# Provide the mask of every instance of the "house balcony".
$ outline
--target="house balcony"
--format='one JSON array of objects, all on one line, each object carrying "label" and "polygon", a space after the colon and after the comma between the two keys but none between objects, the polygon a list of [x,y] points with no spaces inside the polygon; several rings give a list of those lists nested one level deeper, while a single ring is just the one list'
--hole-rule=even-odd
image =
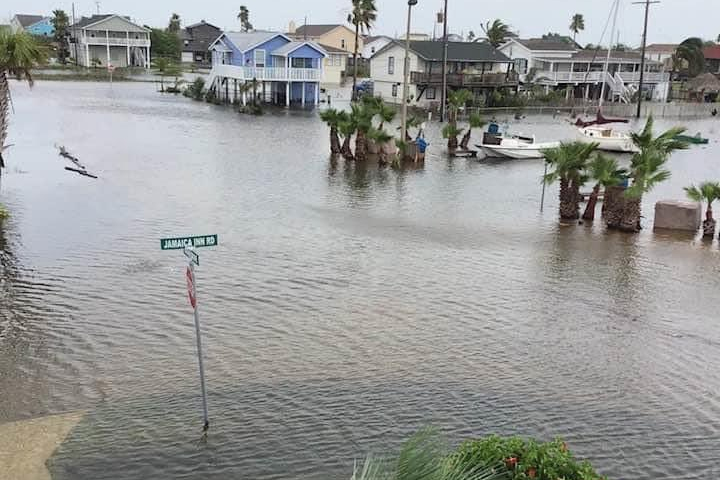
[{"label": "house balcony", "polygon": [[[553,85],[570,83],[575,84],[592,84],[599,83],[611,76],[606,77],[604,71],[582,72],[563,72],[537,71],[534,77],[536,83]],[[648,84],[655,84],[668,82],[670,78],[670,74],[665,72],[646,72],[644,76],[644,82]],[[624,83],[636,84],[640,82],[640,72],[617,72],[616,75],[620,77]]]},{"label": "house balcony", "polygon": [[[477,87],[488,87],[515,86],[518,82],[518,75],[512,71],[508,73],[459,74],[455,73],[447,74],[447,86],[457,88],[466,87],[470,88]],[[411,83],[418,85],[441,86],[443,81],[443,75],[439,73],[411,72]]]},{"label": "house balcony", "polygon": [[229,65],[223,65],[217,64],[212,67],[210,78],[227,78],[245,81],[278,81],[317,82],[321,81],[322,73],[322,69],[308,68],[263,67],[244,67]]},{"label": "house balcony", "polygon": [[84,43],[90,45],[99,45],[104,46],[108,45],[112,46],[133,47],[150,47],[150,39],[119,38],[111,37],[109,38],[84,36],[86,37],[80,37],[80,43]]}]

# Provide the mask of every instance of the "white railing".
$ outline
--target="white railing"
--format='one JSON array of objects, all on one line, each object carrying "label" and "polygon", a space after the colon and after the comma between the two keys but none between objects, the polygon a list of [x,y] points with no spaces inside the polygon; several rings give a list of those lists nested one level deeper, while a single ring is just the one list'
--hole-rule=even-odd
[{"label": "white railing", "polygon": [[265,67],[244,67],[229,65],[223,65],[215,64],[210,72],[211,77],[222,77],[241,80],[274,81],[321,81],[321,69],[303,68]]},{"label": "white railing", "polygon": [[100,45],[123,46],[131,46],[150,47],[150,39],[118,38],[112,37],[108,38],[102,37],[91,37],[87,36],[83,38],[84,42],[90,45]]},{"label": "white railing", "polygon": [[[617,82],[617,79],[601,71],[585,72],[561,72],[537,71],[535,78],[548,80],[555,83],[596,83],[604,80],[612,86]],[[645,83],[663,83],[669,81],[669,73],[661,72],[646,72],[644,78]],[[640,72],[619,72],[615,75],[625,83],[638,83],[640,79]]]}]

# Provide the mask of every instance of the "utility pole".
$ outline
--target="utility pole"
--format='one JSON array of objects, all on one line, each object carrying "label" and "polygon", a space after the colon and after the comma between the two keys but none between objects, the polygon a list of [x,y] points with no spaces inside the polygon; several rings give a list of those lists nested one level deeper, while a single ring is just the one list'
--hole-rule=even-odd
[{"label": "utility pole", "polygon": [[440,122],[443,122],[445,118],[446,105],[447,101],[447,72],[448,50],[447,14],[448,0],[444,0],[443,23],[443,53],[442,76],[441,108],[440,113]]},{"label": "utility pole", "polygon": [[72,23],[73,21],[72,30],[72,37],[74,41],[74,53],[75,53],[74,57],[76,66],[80,65],[79,64],[78,53],[78,44],[76,24],[75,9],[74,1],[72,4]]},{"label": "utility pole", "polygon": [[410,41],[411,17],[412,7],[418,3],[418,0],[408,0],[408,9],[407,24],[405,44],[405,52],[403,74],[403,87],[401,113],[401,141],[405,143],[407,132],[407,105],[409,90],[409,73],[410,67],[409,62]]},{"label": "utility pole", "polygon": [[640,2],[633,2],[633,4],[645,4],[644,27],[642,40],[641,57],[641,67],[639,85],[639,91],[636,118],[641,118],[641,111],[643,96],[644,79],[645,61],[647,41],[647,34],[649,13],[650,5],[662,3],[657,0],[645,0]]}]

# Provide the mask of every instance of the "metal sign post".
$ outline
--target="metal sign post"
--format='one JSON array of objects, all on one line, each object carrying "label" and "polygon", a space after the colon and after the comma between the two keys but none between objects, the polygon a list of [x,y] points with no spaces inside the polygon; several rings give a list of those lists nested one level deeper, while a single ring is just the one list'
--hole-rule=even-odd
[{"label": "metal sign post", "polygon": [[203,358],[201,334],[197,295],[197,287],[195,275],[195,267],[200,265],[199,256],[195,251],[195,248],[217,246],[217,235],[206,235],[208,236],[185,237],[181,237],[161,239],[161,250],[173,250],[182,249],[184,254],[188,259],[188,265],[186,271],[186,275],[188,298],[194,312],[194,319],[199,370],[200,378],[203,413],[203,432],[206,434],[209,428],[209,422],[205,376]]}]

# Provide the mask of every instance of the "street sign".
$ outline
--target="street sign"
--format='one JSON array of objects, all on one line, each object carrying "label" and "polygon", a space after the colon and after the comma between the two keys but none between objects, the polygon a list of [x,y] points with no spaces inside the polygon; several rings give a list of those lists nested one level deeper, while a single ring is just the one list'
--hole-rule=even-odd
[{"label": "street sign", "polygon": [[185,247],[183,251],[184,255],[193,263],[197,266],[199,266],[199,255],[193,250],[191,248]]},{"label": "street sign", "polygon": [[195,248],[204,247],[213,247],[218,245],[218,235],[213,235],[199,236],[187,237],[165,238],[160,241],[162,250],[168,250],[185,249],[185,247],[191,247]]},{"label": "street sign", "polygon": [[194,275],[190,267],[188,267],[186,273],[188,295],[191,306],[195,309],[197,305],[195,292],[194,281]]}]

